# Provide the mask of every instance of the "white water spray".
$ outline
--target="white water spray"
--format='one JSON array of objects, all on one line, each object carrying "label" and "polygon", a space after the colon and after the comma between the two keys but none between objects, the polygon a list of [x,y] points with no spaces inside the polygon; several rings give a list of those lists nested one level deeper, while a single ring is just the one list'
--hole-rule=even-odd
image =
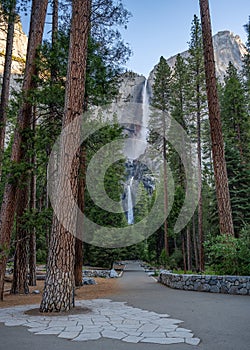
[{"label": "white water spray", "polygon": [[134,216],[133,209],[132,192],[132,186],[133,178],[132,176],[128,185],[127,192],[128,208],[128,219],[127,217],[128,223],[129,225],[134,224]]}]

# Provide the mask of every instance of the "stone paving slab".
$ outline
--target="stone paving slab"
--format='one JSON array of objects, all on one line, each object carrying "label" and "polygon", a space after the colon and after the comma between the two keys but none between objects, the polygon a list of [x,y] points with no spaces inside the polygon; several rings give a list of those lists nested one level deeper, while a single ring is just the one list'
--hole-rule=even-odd
[{"label": "stone paving slab", "polygon": [[114,302],[108,299],[97,299],[93,300],[88,300],[78,301],[76,305],[90,308],[91,311],[87,314],[83,314],[64,316],[51,316],[47,315],[35,316],[25,315],[25,311],[40,307],[37,305],[30,305],[20,306],[12,308],[0,309],[0,322],[4,322],[8,326],[23,326],[27,327],[29,332],[41,335],[55,335],[61,338],[79,342],[84,341],[97,340],[102,337],[112,339],[117,339],[129,343],[142,343],[171,344],[184,343],[195,346],[199,344],[200,339],[194,336],[191,330],[179,326],[183,321],[177,319],[173,319],[167,314],[159,314],[155,312],[144,310],[130,306],[127,306],[125,302]]}]

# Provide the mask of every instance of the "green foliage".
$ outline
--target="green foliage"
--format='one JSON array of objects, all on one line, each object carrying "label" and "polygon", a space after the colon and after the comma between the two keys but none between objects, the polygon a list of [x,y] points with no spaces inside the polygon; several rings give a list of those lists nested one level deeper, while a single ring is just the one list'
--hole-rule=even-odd
[{"label": "green foliage", "polygon": [[6,258],[9,256],[10,249],[8,248],[7,244],[2,244],[4,245],[0,245],[0,262],[1,260],[1,259]]},{"label": "green foliage", "polygon": [[250,275],[250,243],[249,226],[248,229],[243,232],[241,238],[235,238],[229,235],[222,235],[215,237],[211,237],[205,242],[205,246],[206,252],[210,266],[219,274],[240,275]]},{"label": "green foliage", "polygon": [[170,269],[176,269],[181,266],[182,266],[183,262],[183,258],[181,249],[177,249],[179,248],[175,249],[173,253],[171,254],[169,263]]},{"label": "green foliage", "polygon": [[164,268],[168,268],[169,266],[169,258],[167,254],[165,249],[163,249],[160,255],[160,260],[159,258],[160,265],[164,267]]},{"label": "green foliage", "polygon": [[245,224],[250,224],[250,205],[249,201],[250,191],[249,187],[250,177],[250,169],[249,165],[250,155],[250,124],[247,110],[247,106],[244,87],[235,67],[230,62],[225,79],[225,84],[221,92],[221,112],[225,145],[225,156],[226,160],[228,177],[234,227],[237,236]]},{"label": "green foliage", "polygon": [[248,115],[250,112],[250,15],[249,18],[248,23],[244,25],[244,27],[246,32],[247,38],[246,46],[247,52],[243,59],[243,74],[245,79],[243,80],[245,81],[244,85],[247,96],[248,110]]}]

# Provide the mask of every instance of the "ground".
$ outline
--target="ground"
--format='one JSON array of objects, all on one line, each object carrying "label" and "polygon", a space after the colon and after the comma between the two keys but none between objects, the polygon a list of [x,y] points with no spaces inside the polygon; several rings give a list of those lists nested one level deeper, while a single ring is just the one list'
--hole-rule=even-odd
[{"label": "ground", "polygon": [[[119,289],[118,284],[116,279],[108,278],[95,278],[97,285],[85,285],[79,288],[76,288],[75,294],[76,296],[76,300],[94,299],[106,297],[112,294],[113,295],[118,293]],[[5,286],[4,301],[0,301],[0,308],[13,307],[11,306],[22,305],[38,304],[41,302],[42,294],[44,283],[44,281],[37,281],[37,286],[33,287],[30,287],[30,294],[26,295],[14,295],[10,294],[11,283],[5,281]],[[39,290],[41,294],[31,294],[35,290]]]}]

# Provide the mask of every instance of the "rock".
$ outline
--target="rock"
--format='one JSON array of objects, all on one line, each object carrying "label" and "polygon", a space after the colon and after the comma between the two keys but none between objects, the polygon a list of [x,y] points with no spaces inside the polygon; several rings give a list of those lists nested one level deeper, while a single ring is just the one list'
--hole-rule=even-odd
[{"label": "rock", "polygon": [[155,275],[155,272],[154,271],[149,271],[151,272],[147,272],[148,277],[149,276],[151,276]]},{"label": "rock", "polygon": [[110,274],[110,278],[117,278],[118,276],[117,272],[113,269],[111,269]]},{"label": "rock", "polygon": [[40,291],[39,290],[36,290],[32,291],[32,294],[40,294]]},{"label": "rock", "polygon": [[220,291],[218,287],[214,285],[212,285],[210,289],[210,292],[215,293],[219,293]]},{"label": "rock", "polygon": [[[14,39],[13,43],[12,62],[12,74],[21,74],[24,68],[25,64],[26,55],[28,39],[24,32],[23,33],[22,25],[19,17],[15,24]],[[7,31],[7,24],[4,20],[0,14],[1,25],[0,30],[0,75],[3,71],[4,67],[5,56],[4,58],[5,51]]]},{"label": "rock", "polygon": [[[213,36],[213,40],[215,60],[216,70],[216,74],[220,81],[223,81],[229,62],[231,61],[238,71],[242,68],[242,58],[247,52],[246,48],[240,37],[229,31],[225,30],[219,32]],[[167,58],[167,63],[172,67],[174,67],[176,60],[177,55]],[[157,65],[156,65],[150,74],[149,79],[150,86],[152,86]],[[188,51],[185,51],[179,54],[184,58],[188,58]]]},{"label": "rock", "polygon": [[243,295],[247,295],[248,294],[248,290],[245,288],[241,288],[240,290],[239,288],[238,294]]},{"label": "rock", "polygon": [[40,274],[37,274],[37,280],[45,280],[46,276],[44,273],[44,275]]},{"label": "rock", "polygon": [[92,278],[84,277],[83,280],[83,285],[93,285],[97,284],[95,280]]}]

